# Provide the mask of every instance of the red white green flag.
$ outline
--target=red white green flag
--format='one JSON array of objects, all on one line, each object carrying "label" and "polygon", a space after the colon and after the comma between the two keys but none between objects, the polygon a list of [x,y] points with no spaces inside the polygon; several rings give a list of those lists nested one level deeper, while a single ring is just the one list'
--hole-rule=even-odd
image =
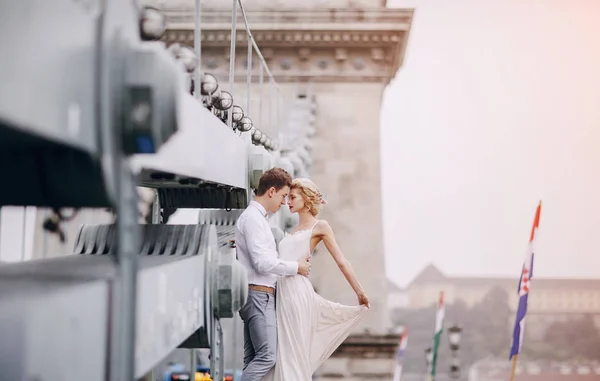
[{"label": "red white green flag", "polygon": [[431,374],[433,380],[436,374],[436,366],[438,354],[438,350],[442,335],[443,331],[443,327],[445,314],[444,301],[444,295],[443,291],[440,293],[437,312],[436,316],[436,320],[434,333],[433,348],[433,355],[431,369]]}]

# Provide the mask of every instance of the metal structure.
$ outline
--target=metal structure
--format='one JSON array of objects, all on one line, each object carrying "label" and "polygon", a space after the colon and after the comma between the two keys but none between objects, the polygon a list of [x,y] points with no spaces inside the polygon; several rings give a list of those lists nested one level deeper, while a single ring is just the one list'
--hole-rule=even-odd
[{"label": "metal structure", "polygon": [[[305,140],[294,147],[286,137],[280,109],[268,135],[252,122],[250,104],[253,78],[248,64],[246,111],[237,105],[233,89],[237,9],[245,19],[250,61],[255,54],[259,58],[261,95],[264,73],[274,93],[280,92],[250,32],[241,0],[232,0],[231,67],[227,91],[211,74],[201,72],[200,1],[196,0],[196,49],[179,45],[166,46],[157,41],[165,29],[165,20],[158,9],[120,1],[24,0],[0,4],[0,33],[11,37],[0,44],[0,66],[0,167],[9,183],[0,188],[0,205],[51,207],[54,214],[43,224],[48,233],[61,234],[61,222],[71,219],[78,208],[111,208],[117,216],[115,225],[82,225],[71,255],[0,266],[0,365],[3,379],[100,380],[128,381],[142,377],[175,348],[211,348],[211,375],[216,381],[223,378],[223,340],[220,319],[232,317],[247,300],[246,274],[228,243],[235,218],[247,204],[261,174],[276,164],[293,173],[305,172],[310,160],[302,149]],[[165,225],[167,211],[179,208],[201,208],[198,225]],[[139,196],[140,187],[154,189],[156,195],[149,208]],[[142,212],[150,224],[140,224],[140,205],[152,213]],[[284,105],[282,93],[269,97]]]}]

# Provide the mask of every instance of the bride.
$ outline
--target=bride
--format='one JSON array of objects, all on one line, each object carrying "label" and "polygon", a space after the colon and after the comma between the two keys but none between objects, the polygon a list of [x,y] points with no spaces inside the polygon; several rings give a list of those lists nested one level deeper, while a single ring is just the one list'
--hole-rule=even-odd
[{"label": "bride", "polygon": [[368,298],[360,284],[351,265],[344,256],[337,244],[331,226],[324,220],[318,220],[316,217],[325,201],[321,193],[313,182],[308,179],[301,178],[293,181],[288,199],[288,205],[291,212],[299,214],[299,222],[291,234],[287,234],[279,243],[279,256],[281,260],[296,261],[302,258],[308,250],[311,254],[322,240],[358,298],[358,306],[347,306],[326,300],[315,292],[308,278],[299,275],[283,277],[278,280],[276,305],[278,341],[277,348],[277,359],[275,366],[264,380],[283,381],[310,381],[314,372],[348,336],[353,328],[359,323],[370,306]]}]

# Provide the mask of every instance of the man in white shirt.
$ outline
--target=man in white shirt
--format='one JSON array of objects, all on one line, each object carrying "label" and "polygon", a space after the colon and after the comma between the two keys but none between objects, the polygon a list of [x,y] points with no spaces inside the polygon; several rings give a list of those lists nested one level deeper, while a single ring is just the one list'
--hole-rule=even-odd
[{"label": "man in white shirt", "polygon": [[239,312],[244,324],[244,369],[240,381],[259,381],[275,366],[277,343],[277,326],[275,306],[275,290],[277,279],[282,276],[300,275],[308,276],[310,270],[309,253],[300,262],[280,261],[276,248],[276,243],[267,218],[268,213],[276,213],[286,201],[292,179],[288,172],[280,168],[273,168],[261,176],[255,198],[241,215],[236,223],[235,239],[238,259],[247,269],[249,288],[247,302]]}]

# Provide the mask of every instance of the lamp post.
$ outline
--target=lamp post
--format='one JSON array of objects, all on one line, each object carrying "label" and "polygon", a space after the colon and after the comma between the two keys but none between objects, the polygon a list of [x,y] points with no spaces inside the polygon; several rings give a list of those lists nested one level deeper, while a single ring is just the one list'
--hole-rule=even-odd
[{"label": "lamp post", "polygon": [[431,381],[432,380],[431,373],[431,365],[433,361],[433,352],[431,347],[430,347],[425,350],[426,370],[426,376],[425,380],[427,381]]},{"label": "lamp post", "polygon": [[461,337],[462,328],[455,324],[448,329],[448,337],[450,344],[451,354],[450,377],[453,379],[458,379],[460,376],[460,361],[458,357],[458,351],[460,347],[459,345]]}]

